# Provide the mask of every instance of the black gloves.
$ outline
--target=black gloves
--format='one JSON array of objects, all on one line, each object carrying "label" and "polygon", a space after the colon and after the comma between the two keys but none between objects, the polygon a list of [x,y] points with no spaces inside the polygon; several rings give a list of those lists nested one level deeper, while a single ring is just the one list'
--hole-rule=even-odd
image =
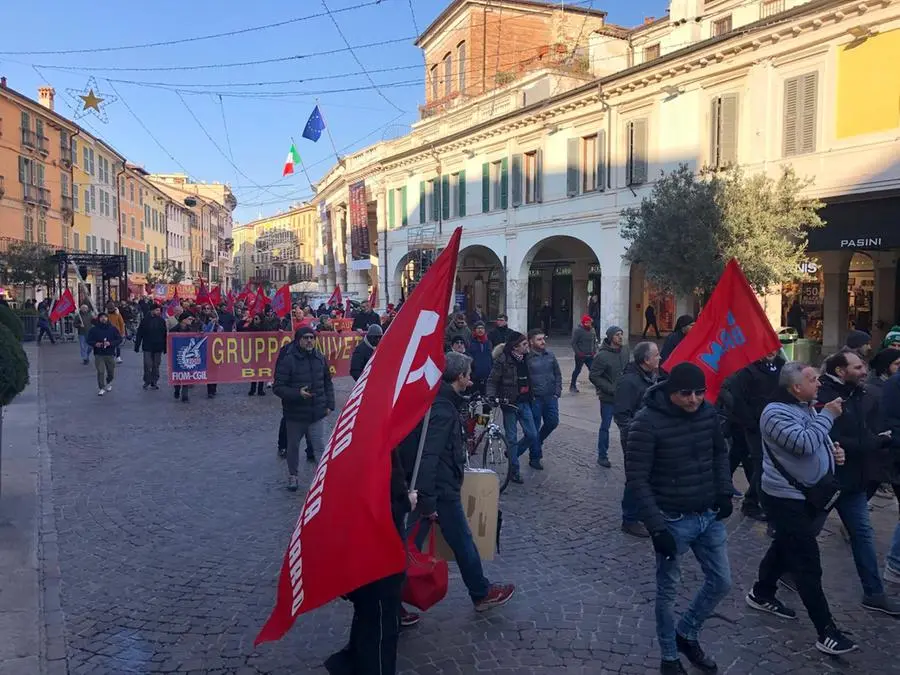
[{"label": "black gloves", "polygon": [[730,517],[733,512],[733,505],[731,495],[719,495],[716,500],[717,520],[724,520]]},{"label": "black gloves", "polygon": [[654,532],[651,536],[652,543],[656,552],[664,557],[668,560],[673,560],[677,553],[677,544],[673,536],[667,529]]}]

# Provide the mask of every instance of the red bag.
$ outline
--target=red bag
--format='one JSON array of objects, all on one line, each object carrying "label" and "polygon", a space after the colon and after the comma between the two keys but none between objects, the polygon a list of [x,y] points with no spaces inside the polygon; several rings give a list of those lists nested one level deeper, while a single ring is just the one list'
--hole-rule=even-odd
[{"label": "red bag", "polygon": [[415,544],[415,538],[422,523],[417,523],[406,542],[408,559],[405,582],[402,595],[402,601],[423,611],[427,610],[443,599],[447,593],[449,580],[449,572],[447,562],[436,557],[435,552],[435,528],[432,524],[425,552],[419,551]]}]

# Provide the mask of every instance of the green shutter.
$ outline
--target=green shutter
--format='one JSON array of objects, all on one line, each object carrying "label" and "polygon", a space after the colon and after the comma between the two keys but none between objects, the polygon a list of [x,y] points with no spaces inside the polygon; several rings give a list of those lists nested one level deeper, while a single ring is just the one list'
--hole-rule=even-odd
[{"label": "green shutter", "polygon": [[431,194],[431,218],[432,222],[436,222],[439,220],[441,203],[440,202],[439,194],[440,186],[439,180],[436,178],[428,182]]},{"label": "green shutter", "polygon": [[444,220],[448,220],[450,217],[450,186],[449,175],[444,174],[441,180],[441,195],[442,215]]},{"label": "green shutter", "polygon": [[482,168],[482,212],[486,213],[490,211],[490,167],[489,163],[485,162]]},{"label": "green shutter", "polygon": [[420,181],[419,196],[419,223],[426,223],[426,191],[425,180]]},{"label": "green shutter", "polygon": [[517,153],[512,156],[512,203],[513,207],[517,207],[521,205],[523,199],[522,195],[523,179],[523,155]]},{"label": "green shutter", "polygon": [[405,227],[408,223],[407,200],[407,186],[404,185],[401,189],[401,225]]},{"label": "green shutter", "polygon": [[389,189],[387,194],[388,204],[388,225],[389,229],[393,229],[395,226],[395,193],[394,189]]},{"label": "green shutter", "polygon": [[466,186],[467,188],[465,170],[461,170],[458,175],[458,190],[459,194],[458,213],[459,217],[464,217],[466,214]]},{"label": "green shutter", "polygon": [[500,209],[505,211],[508,207],[509,179],[508,162],[508,158],[504,157],[501,161],[501,175],[500,198]]}]

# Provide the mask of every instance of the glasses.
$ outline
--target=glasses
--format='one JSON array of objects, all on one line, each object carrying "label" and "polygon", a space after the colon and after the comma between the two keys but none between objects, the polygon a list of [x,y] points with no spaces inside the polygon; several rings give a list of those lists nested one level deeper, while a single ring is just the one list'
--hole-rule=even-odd
[{"label": "glasses", "polygon": [[304,335],[299,339],[306,340],[314,340],[316,336],[312,335]]},{"label": "glasses", "polygon": [[694,390],[690,389],[683,389],[678,391],[678,394],[683,397],[696,396],[701,398],[705,396],[706,388],[702,388]]}]

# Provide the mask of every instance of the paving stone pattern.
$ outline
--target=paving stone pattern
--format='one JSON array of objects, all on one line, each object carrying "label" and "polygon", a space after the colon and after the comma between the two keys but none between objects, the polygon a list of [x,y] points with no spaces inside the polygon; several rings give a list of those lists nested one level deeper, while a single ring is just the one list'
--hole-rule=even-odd
[{"label": "paving stone pattern", "polygon": [[[252,640],[271,609],[280,561],[303,496],[284,491],[285,468],[274,452],[280,408],[277,397],[249,398],[243,385],[222,385],[217,399],[207,401],[203,387],[195,387],[189,405],[174,401],[170,387],[142,392],[138,356],[128,351],[109,395],[96,397],[93,366],[82,366],[72,345],[42,348],[42,383],[45,388],[67,652],[69,674],[108,673],[324,673],[323,659],[346,643],[350,608],[341,600],[300,619],[284,641],[254,650]],[[512,485],[503,498],[502,554],[485,566],[491,580],[517,583],[517,594],[507,606],[484,614],[475,614],[454,565],[449,596],[400,638],[400,670],[404,673],[658,673],[658,655],[653,618],[654,574],[650,544],[619,532],[619,508],[623,479],[618,444],[611,451],[612,471],[594,465],[596,434],[564,423],[546,444],[545,472],[524,471],[525,486]],[[863,650],[844,659],[825,658],[813,648],[814,632],[796,597],[783,598],[802,611],[800,621],[788,622],[753,612],[743,601],[767,542],[764,526],[741,518],[737,509],[728,524],[734,588],[701,636],[725,673],[759,673],[900,672],[896,657],[900,623],[860,608],[860,588],[848,548],[832,522],[821,537],[828,595],[839,624],[853,632]],[[897,504],[875,499],[879,550],[883,555],[896,520]],[[682,609],[700,584],[699,568],[691,557],[683,566]],[[564,395],[563,411],[594,409],[593,394],[584,386],[579,396]],[[309,484],[314,467],[302,465],[301,484]],[[337,386],[344,399],[349,391],[348,379]]]}]

